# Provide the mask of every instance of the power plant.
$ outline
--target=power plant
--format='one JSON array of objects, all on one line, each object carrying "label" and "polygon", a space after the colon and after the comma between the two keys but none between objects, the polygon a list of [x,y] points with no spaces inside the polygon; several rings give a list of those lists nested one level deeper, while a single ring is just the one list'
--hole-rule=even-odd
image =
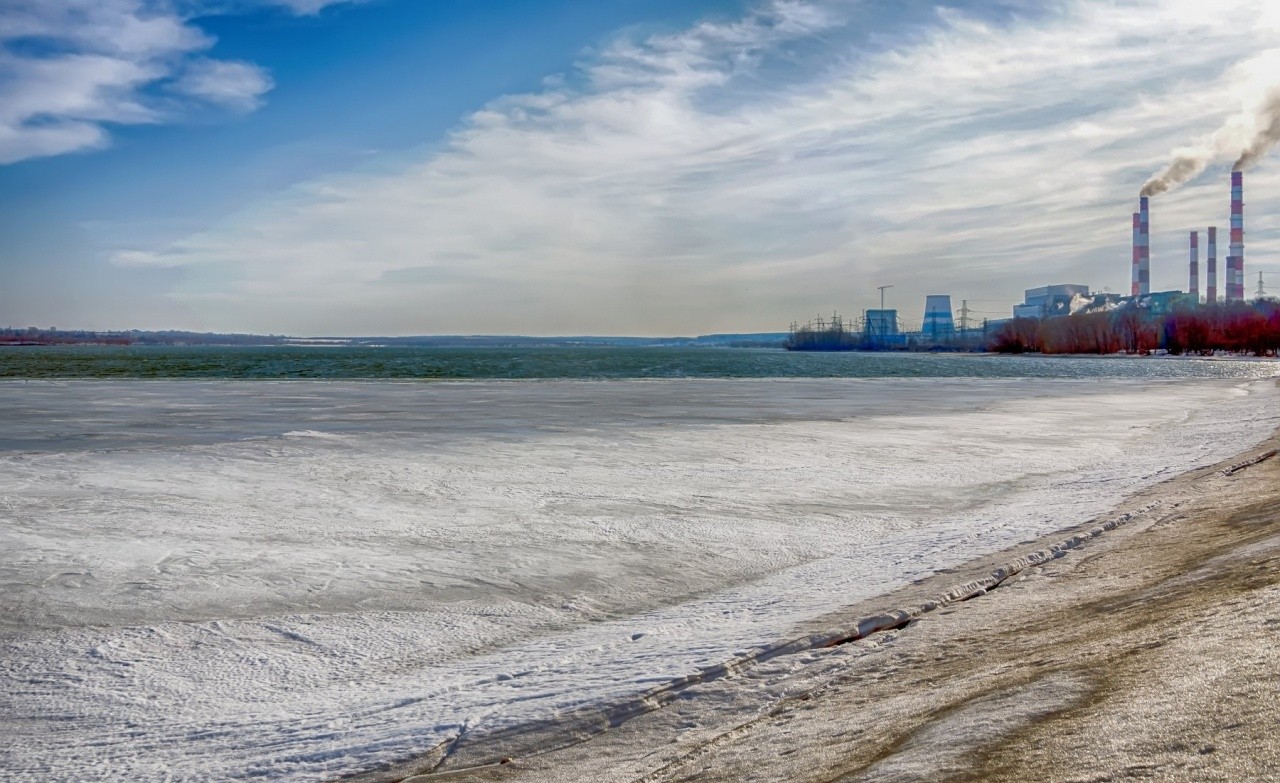
[{"label": "power plant", "polygon": [[[1230,222],[1229,245],[1224,274],[1224,302],[1245,301],[1243,172],[1236,170],[1231,175],[1229,218]],[[1133,213],[1132,277],[1131,296],[1150,296],[1150,201],[1148,196],[1140,196],[1139,212]],[[1212,304],[1218,302],[1217,226],[1209,226],[1206,233],[1207,239],[1206,282],[1204,302]],[[1200,300],[1199,231],[1193,229],[1189,234],[1189,294],[1197,304]]]},{"label": "power plant", "polygon": [[[882,350],[976,350],[981,347],[986,333],[985,328],[970,328],[969,309],[967,299],[962,305],[958,322],[953,311],[950,294],[926,295],[922,326],[917,332],[904,329],[897,309],[884,307],[882,290],[881,308],[864,310],[861,319],[845,319],[835,312],[829,318],[821,316],[803,325],[793,322],[784,345],[788,350],[811,351]],[[894,287],[882,285],[881,289]]]},{"label": "power plant", "polygon": [[[1208,226],[1206,232],[1206,261],[1203,279],[1200,261],[1200,230],[1189,230],[1188,235],[1187,293],[1178,290],[1153,292],[1151,288],[1151,196],[1165,191],[1173,186],[1166,173],[1155,178],[1145,186],[1139,200],[1138,211],[1131,213],[1131,226],[1130,293],[1128,297],[1092,292],[1083,285],[1054,285],[1027,290],[1024,304],[1014,306],[1014,318],[1040,318],[1112,310],[1134,303],[1152,314],[1168,313],[1179,307],[1201,304],[1201,284],[1204,283],[1204,303],[1213,304],[1219,302],[1217,226]],[[1224,302],[1245,302],[1245,268],[1243,174],[1239,169],[1231,172],[1229,213],[1230,221],[1229,247],[1223,278]]]},{"label": "power plant", "polygon": [[[1151,291],[1151,196],[1177,186],[1174,168],[1145,184],[1136,212],[1131,215],[1130,295],[1094,292],[1085,284],[1048,285],[1026,290],[1024,302],[1013,307],[1014,319],[1043,319],[1061,316],[1114,311],[1133,306],[1152,316],[1163,316],[1201,303],[1201,283],[1206,304],[1219,302],[1217,226],[1207,226],[1205,267],[1200,264],[1200,229],[1188,230],[1188,290]],[[981,329],[969,330],[967,300],[958,330],[949,294],[927,294],[920,330],[912,333],[902,327],[896,309],[885,308],[884,291],[894,286],[880,286],[881,308],[865,311],[860,322],[833,314],[830,320],[821,317],[804,326],[793,323],[786,346],[793,350],[922,349],[971,350],[980,346],[983,334],[1005,322],[984,320]],[[1223,278],[1224,303],[1245,302],[1245,267],[1243,174],[1238,163],[1230,178],[1229,243]],[[1258,289],[1259,299],[1263,290],[1260,278]]]}]

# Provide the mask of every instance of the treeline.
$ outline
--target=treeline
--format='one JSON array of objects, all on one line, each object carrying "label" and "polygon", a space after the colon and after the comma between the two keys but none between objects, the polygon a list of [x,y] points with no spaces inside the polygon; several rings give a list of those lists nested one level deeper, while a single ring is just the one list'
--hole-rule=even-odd
[{"label": "treeline", "polygon": [[55,345],[98,344],[127,345],[133,342],[129,334],[116,332],[104,333],[79,330],[69,331],[53,329],[40,329],[36,327],[18,328],[0,328],[0,345]]},{"label": "treeline", "polygon": [[158,331],[143,331],[139,330],[117,331],[63,330],[55,327],[46,328],[30,327],[0,327],[0,345],[169,345],[250,346],[287,344],[288,338],[277,335],[202,333],[172,330]]},{"label": "treeline", "polygon": [[1096,312],[1044,319],[1015,318],[998,327],[989,337],[987,350],[1005,353],[1036,352],[1050,354],[1106,354],[1122,352],[1142,354],[1162,349],[1171,354],[1211,355],[1220,352],[1266,356],[1280,353],[1280,301],[1265,299],[1249,303],[1240,302],[1177,309],[1167,314],[1154,314],[1143,308],[1129,306],[1110,312]]}]

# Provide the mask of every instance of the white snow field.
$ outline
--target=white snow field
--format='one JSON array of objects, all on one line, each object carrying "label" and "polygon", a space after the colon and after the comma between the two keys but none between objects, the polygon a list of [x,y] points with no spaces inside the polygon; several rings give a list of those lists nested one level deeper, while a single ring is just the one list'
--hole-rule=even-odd
[{"label": "white snow field", "polygon": [[1216,462],[1259,442],[1279,424],[1275,381],[1067,381],[940,379],[422,383],[131,381],[5,382],[0,446],[0,780],[327,780],[413,757],[453,738],[554,719],[571,708],[621,699],[785,638],[799,624],[941,569],[1103,513],[1128,493],[1190,468]]}]

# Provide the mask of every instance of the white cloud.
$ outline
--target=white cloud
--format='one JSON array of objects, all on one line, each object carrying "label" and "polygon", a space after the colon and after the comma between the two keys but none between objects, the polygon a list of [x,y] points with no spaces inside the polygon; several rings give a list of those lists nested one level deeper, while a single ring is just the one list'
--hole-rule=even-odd
[{"label": "white cloud", "polygon": [[143,251],[119,251],[111,255],[111,263],[121,267],[170,267],[182,265],[177,259],[171,256],[165,256]]},{"label": "white cloud", "polygon": [[262,96],[272,88],[272,81],[265,71],[257,66],[247,62],[215,60],[201,58],[189,62],[173,86],[176,91],[231,109],[241,111],[251,111],[260,105]]},{"label": "white cloud", "polygon": [[0,164],[31,158],[51,156],[78,150],[102,147],[106,142],[106,135],[101,126],[95,123],[76,121],[64,121],[52,124],[20,129],[0,123]]},{"label": "white cloud", "polygon": [[213,43],[204,33],[186,24],[183,19],[162,6],[150,7],[140,0],[16,0],[5,4],[0,12],[0,37],[6,44],[23,39],[40,39],[82,50],[142,59],[203,48]]},{"label": "white cloud", "polygon": [[[1075,0],[999,23],[951,10],[888,43],[864,34],[882,7],[787,0],[733,23],[702,23],[680,34],[619,41],[541,93],[502,98],[466,120],[439,152],[370,174],[335,175],[266,200],[214,229],[150,252],[193,270],[179,297],[222,327],[303,332],[600,332],[661,333],[777,328],[816,311],[871,305],[874,285],[890,282],[906,316],[917,315],[924,293],[948,292],[999,312],[1027,286],[1063,281],[1127,288],[1130,201],[1171,149],[1214,130],[1247,99],[1240,75],[1277,54],[1266,0],[1225,5],[1159,0],[1123,5]],[[1226,198],[1217,180],[1186,189],[1157,203],[1156,228],[1224,220]],[[1183,285],[1185,234],[1169,231],[1155,249],[1157,288]],[[1255,246],[1277,241],[1254,230]],[[1258,187],[1250,209],[1265,206]],[[1276,181],[1262,169],[1254,181]]]},{"label": "white cloud", "polygon": [[298,14],[316,14],[330,6],[366,2],[368,0],[266,0],[265,4],[284,7]]},{"label": "white cloud", "polygon": [[[0,4],[0,164],[104,146],[108,141],[107,126],[168,121],[180,117],[184,108],[160,99],[155,88],[168,85],[168,92],[239,112],[255,109],[273,85],[265,70],[251,63],[213,59],[203,55],[215,41],[192,22],[194,15],[219,11],[208,3],[187,3],[180,8],[165,0],[14,0]],[[280,0],[265,3],[299,13],[315,13],[325,7],[352,0]]]}]

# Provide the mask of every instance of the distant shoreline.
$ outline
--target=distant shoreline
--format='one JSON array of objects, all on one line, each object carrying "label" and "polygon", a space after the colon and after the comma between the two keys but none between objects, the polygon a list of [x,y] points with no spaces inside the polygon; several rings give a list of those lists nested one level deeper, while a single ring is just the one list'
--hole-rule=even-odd
[{"label": "distant shoreline", "polygon": [[325,336],[307,337],[245,333],[203,333],[182,331],[15,329],[0,329],[0,346],[109,346],[132,347],[229,347],[252,348],[281,347],[405,348],[410,347],[460,348],[469,347],[590,347],[782,347],[787,336],[786,332],[718,333],[693,336],[641,337],[618,335],[567,335],[561,336],[483,335],[354,336],[348,337]]}]

